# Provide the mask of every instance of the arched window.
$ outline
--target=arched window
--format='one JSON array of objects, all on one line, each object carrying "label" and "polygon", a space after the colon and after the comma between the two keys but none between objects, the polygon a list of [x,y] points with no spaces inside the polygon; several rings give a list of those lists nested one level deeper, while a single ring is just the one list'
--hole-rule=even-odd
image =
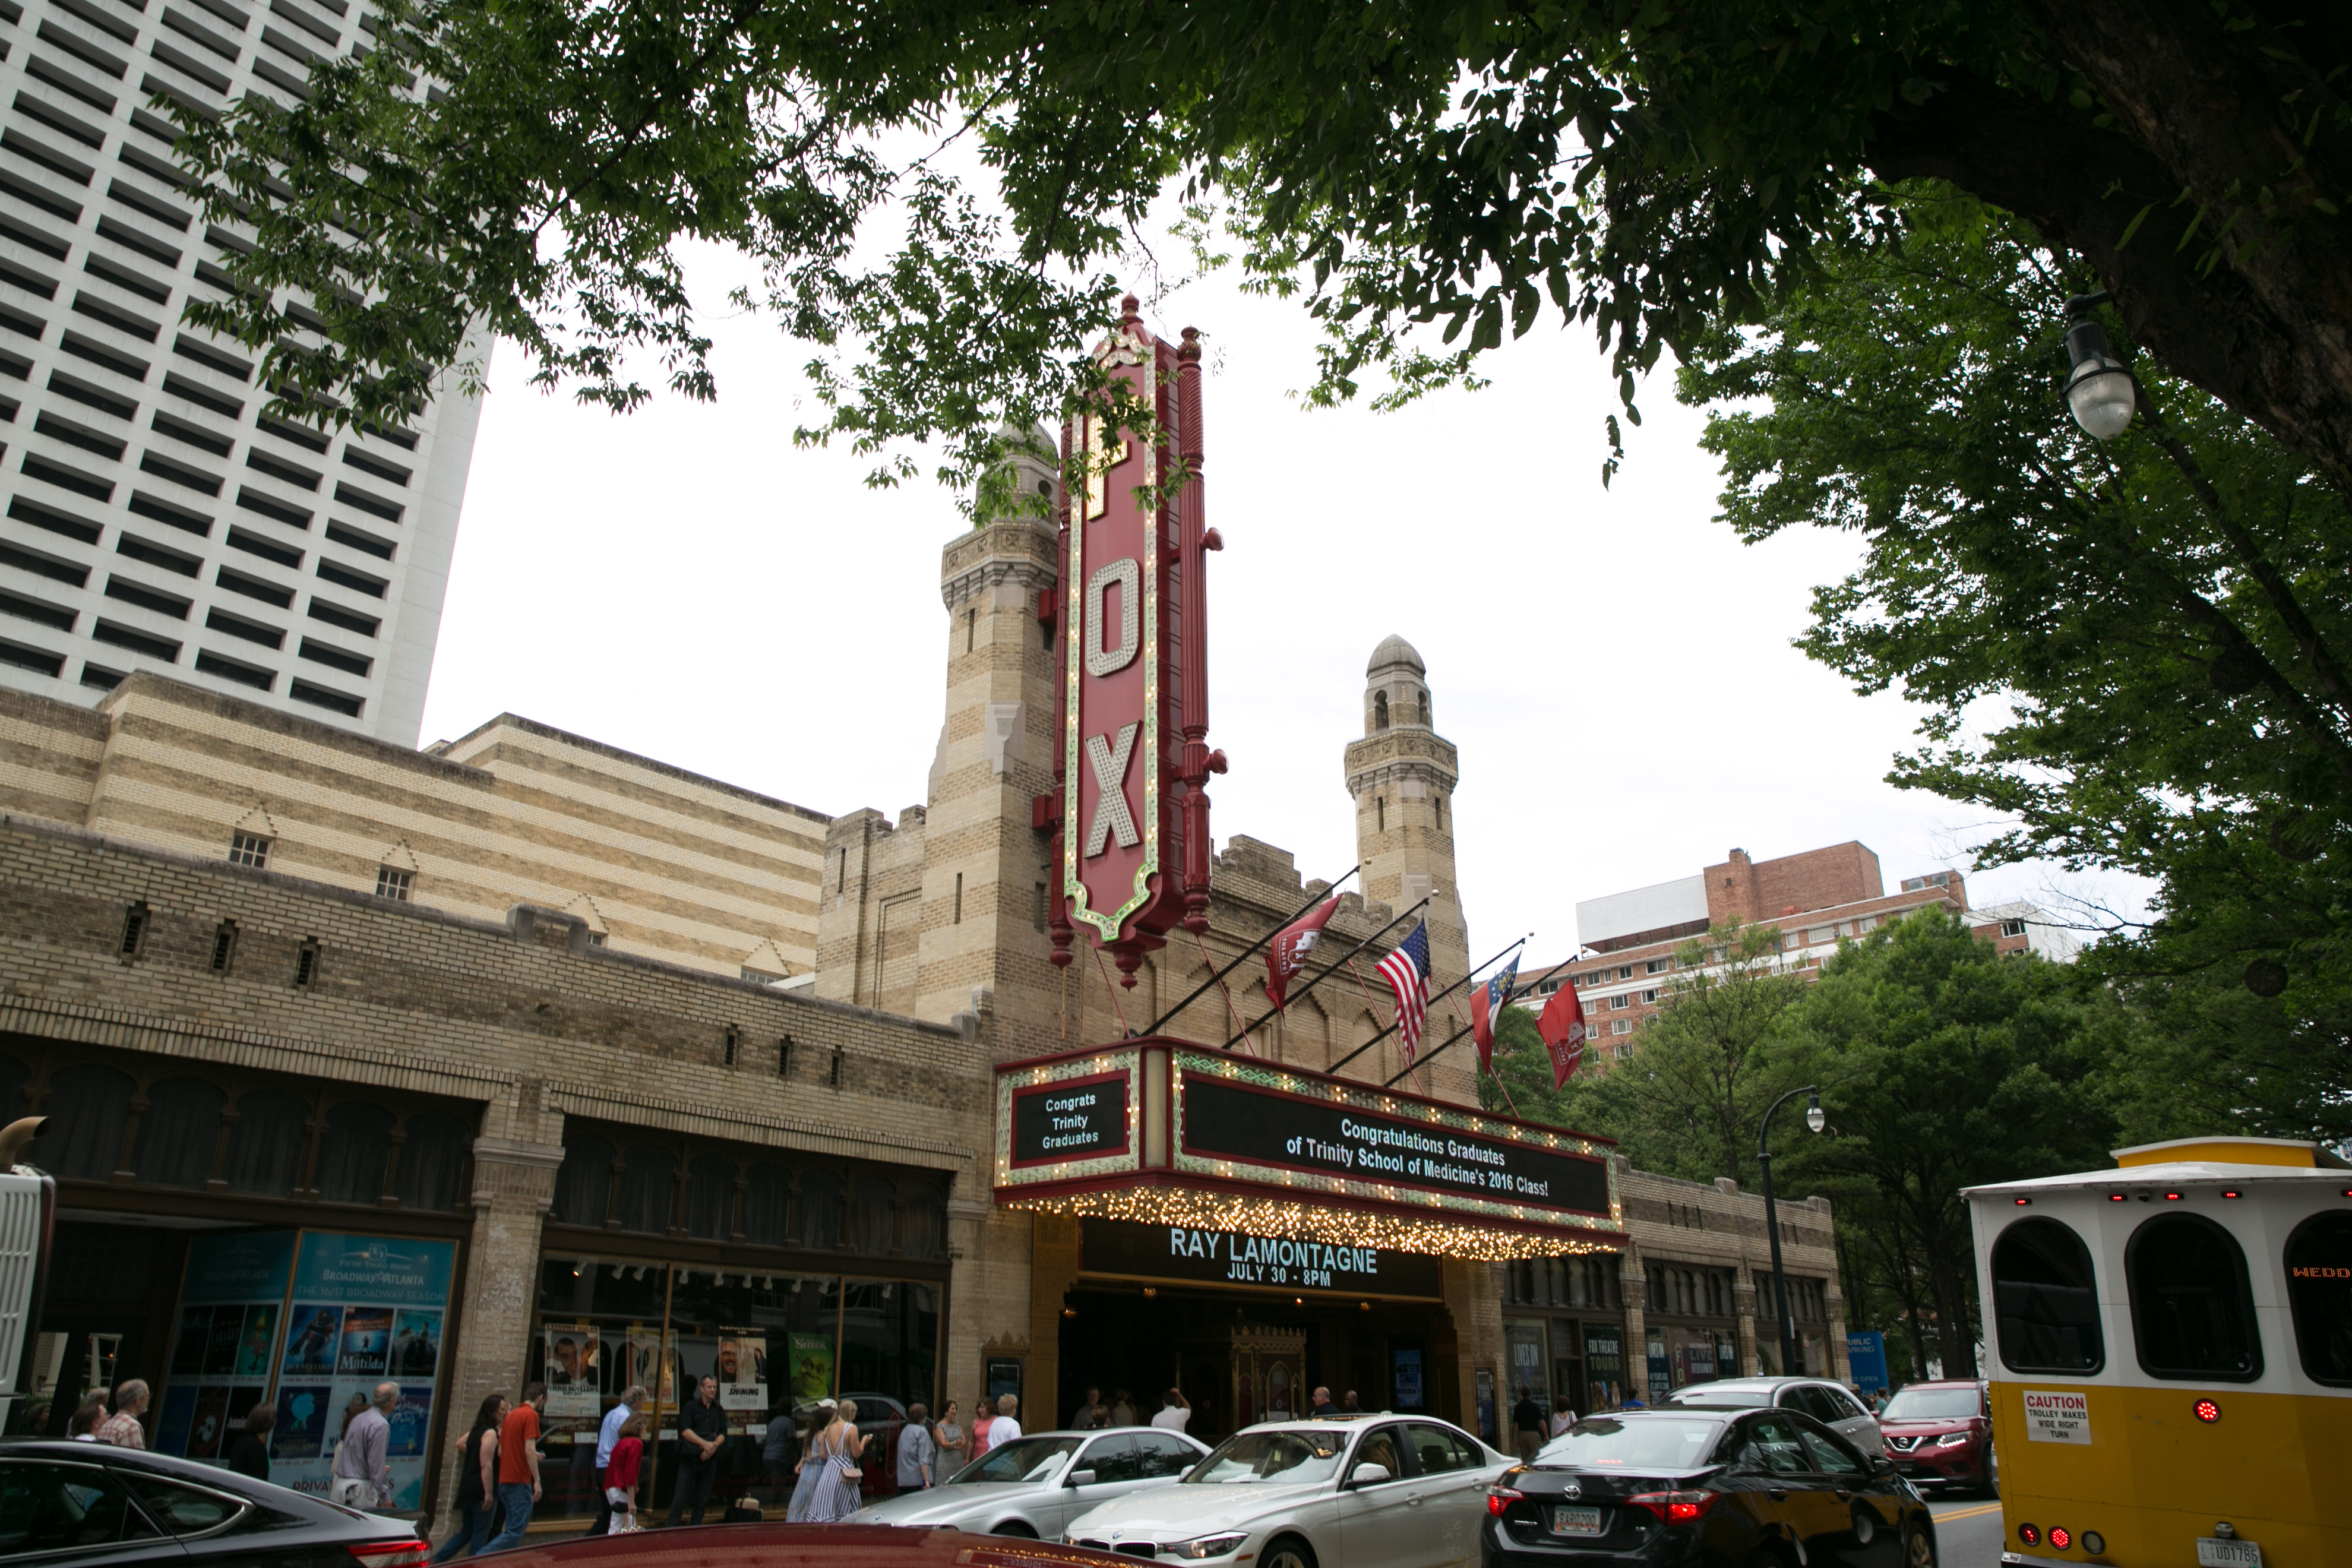
[{"label": "arched window", "polygon": [[726,1240],[731,1236],[735,1174],[733,1164],[716,1154],[705,1153],[697,1156],[689,1163],[686,1195],[686,1227],[688,1235],[699,1239]]},{"label": "arched window", "polygon": [[807,1169],[801,1173],[794,1215],[796,1237],[800,1246],[811,1250],[830,1250],[838,1247],[841,1237],[841,1182],[836,1174],[821,1169]]},{"label": "arched window", "polygon": [[867,1255],[883,1255],[892,1250],[895,1194],[891,1182],[876,1174],[859,1177],[855,1186],[852,1211],[852,1250]]},{"label": "arched window", "polygon": [[321,1202],[379,1205],[385,1189],[385,1173],[393,1117],[387,1110],[372,1102],[354,1100],[336,1105],[328,1111],[320,1145],[315,1185]]},{"label": "arched window", "polygon": [[611,1143],[590,1133],[567,1131],[564,1139],[565,1157],[558,1176],[551,1218],[562,1224],[601,1228],[606,1222],[614,1152]]},{"label": "arched window", "polygon": [[463,1193],[471,1141],[470,1130],[458,1118],[437,1112],[423,1112],[409,1116],[396,1178],[397,1194],[403,1208],[429,1212],[448,1212],[456,1208]]},{"label": "arched window", "polygon": [[2352,1387],[2352,1214],[2335,1212],[2306,1220],[2290,1236],[2285,1251],[2288,1297],[2303,1366],[2312,1379],[2328,1386]]},{"label": "arched window", "polygon": [[905,1189],[901,1216],[901,1251],[909,1258],[930,1259],[940,1257],[943,1249],[943,1205],[940,1190],[927,1183],[912,1183]]},{"label": "arched window", "polygon": [[1430,694],[1425,689],[1419,692],[1418,700],[1419,723],[1423,727],[1433,727],[1432,707]]},{"label": "arched window", "polygon": [[95,1180],[110,1179],[120,1162],[133,1085],[127,1074],[95,1063],[81,1063],[58,1069],[51,1076],[47,1110],[49,1125],[31,1157],[35,1163],[58,1176]]},{"label": "arched window", "polygon": [[175,1078],[152,1085],[148,1093],[149,1108],[142,1117],[134,1170],[142,1183],[182,1188],[202,1188],[211,1174],[226,1094],[200,1078]]},{"label": "arched window", "polygon": [[623,1155],[624,1172],[621,1179],[618,1205],[618,1224],[623,1230],[656,1234],[667,1232],[673,1210],[674,1158],[668,1151],[652,1143],[631,1146]]},{"label": "arched window", "polygon": [[299,1176],[307,1139],[308,1105],[291,1094],[277,1089],[258,1089],[245,1094],[237,1103],[237,1120],[232,1131],[225,1175],[230,1192],[278,1197],[289,1197]]},{"label": "arched window", "polygon": [[744,1205],[743,1230],[747,1241],[758,1246],[781,1247],[790,1245],[789,1220],[790,1177],[782,1167],[761,1162],[748,1169]]},{"label": "arched window", "polygon": [[1384,730],[1390,727],[1390,707],[1387,692],[1375,692],[1374,700],[1374,729]]},{"label": "arched window", "polygon": [[2009,1226],[1994,1243],[1990,1261],[2000,1352],[2006,1367],[2020,1372],[2097,1373],[2104,1364],[2104,1345],[2092,1259],[2082,1239],[2063,1222],[2036,1216]]},{"label": "arched window", "polygon": [[2175,1380],[2252,1382],[2261,1375],[2263,1361],[2243,1250],[2225,1228],[2201,1215],[2167,1213],[2149,1219],[2134,1233],[2126,1251],[2126,1278],[2139,1364],[2151,1376]]}]

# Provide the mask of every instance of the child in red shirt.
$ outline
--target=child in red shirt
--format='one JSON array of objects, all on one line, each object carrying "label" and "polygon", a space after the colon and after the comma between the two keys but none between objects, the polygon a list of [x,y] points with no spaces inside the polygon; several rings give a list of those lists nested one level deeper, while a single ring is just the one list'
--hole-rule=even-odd
[{"label": "child in red shirt", "polygon": [[611,1534],[619,1534],[640,1529],[635,1518],[635,1497],[644,1450],[642,1436],[646,1426],[646,1416],[635,1414],[622,1426],[605,1471],[605,1497],[612,1506]]}]

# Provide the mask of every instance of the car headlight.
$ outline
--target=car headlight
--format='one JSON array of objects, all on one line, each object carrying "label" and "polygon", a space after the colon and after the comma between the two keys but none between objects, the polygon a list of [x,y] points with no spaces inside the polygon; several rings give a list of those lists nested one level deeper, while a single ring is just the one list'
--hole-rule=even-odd
[{"label": "car headlight", "polygon": [[1965,1432],[1957,1432],[1945,1435],[1938,1438],[1937,1446],[1940,1447],[1947,1447],[1963,1445],[1970,1440],[1971,1434]]},{"label": "car headlight", "polygon": [[1164,1546],[1162,1551],[1180,1558],[1196,1560],[1224,1556],[1236,1551],[1247,1539],[1246,1532],[1230,1532],[1209,1536],[1205,1536]]}]

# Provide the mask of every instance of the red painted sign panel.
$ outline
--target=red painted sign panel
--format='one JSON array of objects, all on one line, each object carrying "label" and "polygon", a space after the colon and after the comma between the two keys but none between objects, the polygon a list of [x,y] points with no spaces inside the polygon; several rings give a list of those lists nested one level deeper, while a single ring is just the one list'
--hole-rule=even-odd
[{"label": "red painted sign panel", "polygon": [[1223,756],[1208,749],[1202,560],[1221,543],[1202,520],[1198,340],[1189,329],[1181,346],[1158,339],[1142,326],[1130,296],[1119,326],[1096,354],[1113,388],[1066,427],[1061,586],[1057,595],[1062,686],[1059,757],[1061,898],[1054,926],[1055,963],[1068,963],[1077,933],[1113,953],[1128,985],[1141,957],[1178,924],[1206,930],[1209,879],[1206,775],[1223,771]]}]

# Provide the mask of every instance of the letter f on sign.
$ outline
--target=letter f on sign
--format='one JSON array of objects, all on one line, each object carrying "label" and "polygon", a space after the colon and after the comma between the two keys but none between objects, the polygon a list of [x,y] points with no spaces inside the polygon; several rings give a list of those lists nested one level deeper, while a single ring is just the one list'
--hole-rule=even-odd
[{"label": "letter f on sign", "polygon": [[1140,724],[1131,721],[1119,729],[1115,750],[1106,734],[1086,737],[1086,750],[1098,792],[1084,853],[1087,858],[1105,853],[1108,841],[1114,834],[1120,847],[1132,847],[1140,841],[1124,795],[1124,784]]}]

